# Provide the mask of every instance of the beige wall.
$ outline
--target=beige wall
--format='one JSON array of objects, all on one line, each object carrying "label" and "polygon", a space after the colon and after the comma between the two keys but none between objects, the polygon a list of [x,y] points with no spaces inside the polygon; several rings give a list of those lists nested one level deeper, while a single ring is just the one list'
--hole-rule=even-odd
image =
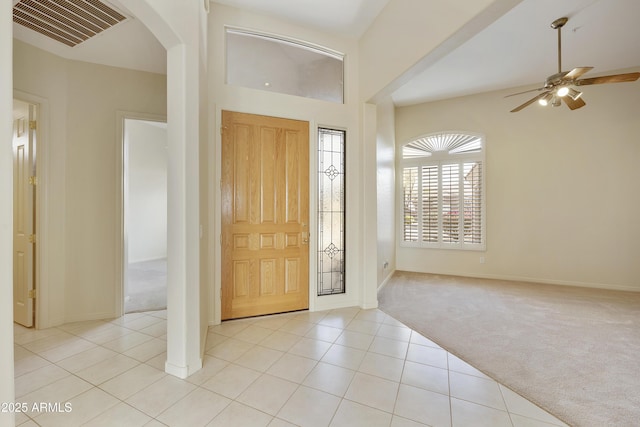
[{"label": "beige wall", "polygon": [[166,113],[166,78],[162,75],[127,70],[79,62],[70,62],[67,68],[67,76],[69,80],[67,127],[67,153],[66,176],[67,185],[66,228],[67,235],[66,246],[67,275],[66,320],[71,321],[96,316],[100,318],[114,316],[116,285],[119,281],[114,267],[120,260],[115,259],[114,249],[120,236],[116,226],[117,218],[114,203],[116,196],[116,144],[121,143],[121,136],[117,135],[116,111],[134,111],[161,115]]},{"label": "beige wall", "polygon": [[390,0],[359,41],[360,66],[359,83],[361,100],[366,101],[391,94],[391,90],[398,88],[414,75],[427,67],[467,40],[522,0]]},{"label": "beige wall", "polygon": [[38,147],[40,185],[38,190],[41,194],[40,203],[47,199],[51,202],[46,204],[41,203],[38,208],[41,257],[38,264],[44,274],[40,275],[41,283],[37,286],[41,288],[39,305],[41,317],[37,320],[41,328],[64,322],[65,291],[66,285],[65,231],[66,203],[66,155],[68,94],[66,72],[67,61],[14,39],[13,67],[14,71],[14,90],[39,97],[47,102],[48,118],[41,114]]},{"label": "beige wall", "polygon": [[48,317],[45,327],[71,321],[114,316],[115,299],[119,278],[115,277],[116,266],[115,249],[119,233],[116,226],[117,214],[114,206],[116,194],[116,145],[121,142],[116,133],[116,111],[130,111],[162,115],[166,114],[166,76],[127,70],[62,59],[18,41],[14,41],[14,88],[46,99],[49,105],[50,115],[48,128],[44,129],[48,162],[39,168],[49,179],[46,201],[48,213],[50,272],[48,287]]},{"label": "beige wall", "polygon": [[[361,177],[363,150],[359,118],[360,111],[358,92],[358,60],[357,41],[317,31],[254,13],[212,3],[209,26],[210,115],[216,117],[211,134],[210,153],[211,165],[215,165],[213,182],[219,182],[220,177],[216,170],[220,163],[219,119],[222,110],[228,110],[310,121],[310,171],[317,170],[315,160],[316,152],[317,126],[332,126],[347,130],[347,192],[350,196],[347,202],[347,294],[315,297],[315,287],[311,291],[311,309],[322,309],[339,306],[361,305],[363,296],[363,272],[362,245],[363,227],[361,219],[363,190]],[[345,105],[270,92],[233,86],[225,84],[225,60],[224,25],[235,26],[275,34],[316,44],[345,54]],[[215,255],[216,267],[214,272],[216,279],[211,290],[213,295],[210,323],[219,320],[220,270],[219,253]],[[315,190],[315,174],[311,172],[311,208],[310,229],[312,236],[310,242],[311,253],[315,253]],[[214,242],[219,242],[219,186],[212,186],[210,197],[214,206],[217,229],[210,238]],[[315,256],[311,254],[311,284],[315,286]]]},{"label": "beige wall", "polygon": [[[505,95],[519,90],[495,92],[396,109],[396,140],[398,146],[420,135],[443,130],[462,130],[482,133],[486,136],[487,248],[485,252],[398,248],[398,269],[428,272],[514,279],[640,291],[640,264],[636,261],[640,255],[640,196],[639,139],[640,82],[585,87],[583,91],[587,106],[571,112],[568,108],[542,108],[535,104],[518,113],[508,112],[527,99],[526,95],[504,99]],[[479,258],[485,256],[486,264],[480,264]]]},{"label": "beige wall", "polygon": [[[393,107],[382,95],[415,71],[410,70],[428,54],[441,55],[476,32],[521,0],[450,1],[434,0],[392,0],[360,40],[339,37],[249,12],[213,3],[209,21],[209,53],[211,113],[215,110],[217,121],[221,110],[225,109],[306,120],[310,121],[312,130],[311,141],[315,140],[315,125],[335,126],[347,129],[347,191],[349,195],[347,211],[347,286],[350,295],[313,298],[310,307],[318,309],[344,304],[376,306],[375,286],[381,284],[395,268],[395,236],[393,202],[395,195],[393,185]],[[310,42],[345,53],[345,104],[341,105],[238,87],[225,84],[224,25],[261,31]],[[215,323],[219,300],[219,263],[212,272],[216,279],[211,290],[211,321]],[[210,148],[211,166],[220,160],[215,157],[219,152],[218,125],[214,123]],[[209,194],[211,211],[217,213],[219,200],[214,187]],[[372,110],[363,102],[375,96],[380,105]],[[210,169],[210,181],[217,182],[220,178]],[[213,243],[219,240],[215,231],[208,236]],[[218,264],[220,255],[213,256]],[[390,262],[385,270],[384,261]],[[314,279],[312,258],[312,284]]]}]

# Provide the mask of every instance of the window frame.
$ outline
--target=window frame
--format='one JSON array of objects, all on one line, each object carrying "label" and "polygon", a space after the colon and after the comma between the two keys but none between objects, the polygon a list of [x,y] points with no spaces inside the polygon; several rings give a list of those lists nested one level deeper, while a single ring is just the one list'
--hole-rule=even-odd
[{"label": "window frame", "polygon": [[[428,134],[412,139],[402,144],[399,148],[399,155],[400,159],[398,171],[399,193],[399,243],[401,247],[436,249],[447,249],[477,251],[486,251],[486,138],[481,134],[464,131],[446,131]],[[443,215],[442,166],[452,164],[462,165],[478,161],[481,165],[480,190],[480,243],[466,243],[464,237],[464,215],[465,209],[458,209],[458,230],[463,233],[457,242],[443,242]],[[462,135],[479,138],[481,145],[480,150],[473,152],[461,152],[451,153],[447,150],[426,152],[424,156],[420,157],[413,155],[409,158],[404,158],[403,152],[405,147],[421,139],[439,135]],[[437,242],[424,241],[423,225],[424,221],[423,212],[423,176],[422,167],[437,167],[438,214],[437,219]],[[405,171],[409,168],[417,168],[417,179],[418,183],[417,196],[417,241],[405,240],[405,192],[404,181]],[[464,193],[463,178],[462,170],[459,174],[459,182],[458,191]]]},{"label": "window frame", "polygon": [[[281,35],[250,29],[225,25],[225,48],[224,81],[226,85],[241,87],[256,90],[260,90],[290,96],[294,96],[338,104],[346,104],[346,54],[314,43]],[[339,99],[326,95],[309,93],[304,90],[293,90],[273,82],[274,73],[262,70],[262,73],[252,75],[255,79],[260,74],[261,83],[252,82],[248,79],[231,80],[229,76],[235,74],[230,70],[232,66],[230,36],[245,40],[252,38],[284,48],[298,49],[322,58],[336,60],[341,64],[339,83]],[[254,53],[254,57],[259,56],[259,52]],[[299,73],[297,77],[304,75]],[[307,81],[314,81],[312,78]]]},{"label": "window frame", "polygon": [[[346,271],[347,238],[346,233],[346,205],[347,201],[346,172],[347,129],[331,126],[318,126],[316,130],[317,142],[316,155],[317,153],[316,168],[318,176],[317,181],[317,198],[316,221],[317,243],[316,247],[317,271],[317,297],[347,294]],[[343,170],[336,169],[337,176],[341,176],[338,189],[332,187],[332,191],[337,191],[343,195],[337,199],[341,210],[337,211],[323,211],[322,198],[328,194],[323,194],[322,187],[323,180],[328,170],[322,170],[323,160],[321,155],[330,152],[321,147],[320,141],[323,135],[341,135],[342,148],[339,168]],[[328,248],[323,246],[322,236],[324,223],[322,219],[324,214],[339,215],[340,219],[339,238],[337,252],[342,258],[337,260],[340,265],[340,271],[336,270],[332,263],[328,270],[321,268],[323,258],[326,254],[330,258],[329,262],[333,263],[333,255],[329,255],[326,251]],[[332,275],[339,274],[339,287],[326,287],[324,278],[326,274]],[[330,166],[335,167],[332,162]]]}]

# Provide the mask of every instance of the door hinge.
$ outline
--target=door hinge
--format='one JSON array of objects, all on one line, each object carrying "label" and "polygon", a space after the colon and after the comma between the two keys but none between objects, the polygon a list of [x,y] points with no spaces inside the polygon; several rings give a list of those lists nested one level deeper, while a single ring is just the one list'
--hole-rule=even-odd
[{"label": "door hinge", "polygon": [[28,298],[35,299],[37,294],[36,291],[36,289],[32,289],[28,291]]},{"label": "door hinge", "polygon": [[31,234],[30,236],[29,234],[29,242],[32,243],[36,243],[36,236],[35,234]]},{"label": "door hinge", "polygon": [[38,129],[37,128],[37,121],[29,121],[29,129],[34,130]]},{"label": "door hinge", "polygon": [[35,176],[30,176],[28,180],[29,184],[35,186],[38,184],[38,178]]}]

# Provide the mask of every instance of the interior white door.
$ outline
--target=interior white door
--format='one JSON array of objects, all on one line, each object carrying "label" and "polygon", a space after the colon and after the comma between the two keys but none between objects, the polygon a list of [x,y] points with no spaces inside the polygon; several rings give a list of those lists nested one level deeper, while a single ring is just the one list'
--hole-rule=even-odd
[{"label": "interior white door", "polygon": [[36,130],[37,124],[35,106],[15,100],[14,105],[13,163],[14,175],[14,253],[13,258],[14,321],[27,327],[32,327],[34,323],[34,294],[35,276],[34,271],[35,227],[35,160]]}]

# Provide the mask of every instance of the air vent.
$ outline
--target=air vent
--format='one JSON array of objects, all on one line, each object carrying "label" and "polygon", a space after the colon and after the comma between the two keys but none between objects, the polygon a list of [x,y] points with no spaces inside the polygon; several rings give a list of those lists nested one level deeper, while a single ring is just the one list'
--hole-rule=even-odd
[{"label": "air vent", "polygon": [[13,7],[13,21],[30,29],[71,47],[81,43],[126,19],[125,16],[98,0],[22,0]]}]

